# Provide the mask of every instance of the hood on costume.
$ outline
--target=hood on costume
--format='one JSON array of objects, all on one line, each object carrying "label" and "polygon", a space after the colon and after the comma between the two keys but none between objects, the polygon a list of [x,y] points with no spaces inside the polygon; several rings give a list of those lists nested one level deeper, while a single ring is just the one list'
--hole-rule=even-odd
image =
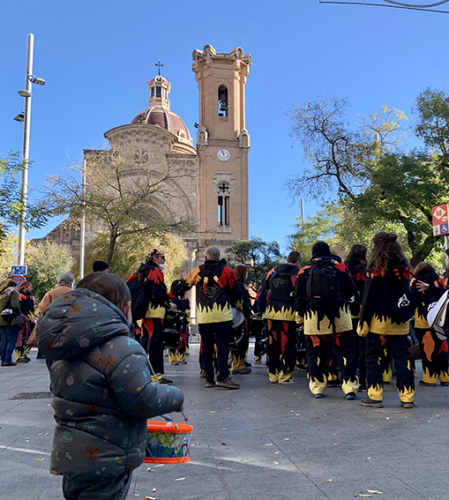
[{"label": "hood on costume", "polygon": [[322,241],[318,241],[313,245],[312,250],[312,259],[322,257],[331,256],[330,248],[328,244]]},{"label": "hood on costume", "polygon": [[102,296],[87,289],[79,288],[61,295],[47,307],[42,318],[39,323],[37,332],[39,349],[45,357],[55,360],[74,358],[115,336],[120,335],[129,336],[129,328],[127,319],[121,310]]}]

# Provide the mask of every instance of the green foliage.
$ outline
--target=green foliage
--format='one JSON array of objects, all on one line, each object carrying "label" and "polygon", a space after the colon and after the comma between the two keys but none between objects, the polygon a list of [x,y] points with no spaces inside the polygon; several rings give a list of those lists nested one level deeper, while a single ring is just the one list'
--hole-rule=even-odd
[{"label": "green foliage", "polygon": [[0,239],[0,285],[6,284],[5,282],[9,281],[11,274],[11,267],[17,264],[17,259],[16,254],[18,243],[17,237],[10,233],[7,233],[3,239]]},{"label": "green foliage", "polygon": [[325,208],[322,222],[323,214],[305,223],[302,233],[293,235],[292,245],[306,248],[310,238],[326,236],[335,239],[334,244],[345,249],[345,243],[362,243],[366,241],[361,231],[349,231],[354,220],[372,239],[372,230],[393,230],[403,237],[403,245],[410,258],[413,267],[430,256],[434,259],[441,251],[442,241],[433,236],[431,208],[448,201],[446,193],[449,179],[448,161],[449,125],[449,98],[447,93],[428,89],[418,96],[415,111],[419,115],[415,129],[416,135],[424,140],[428,150],[406,152],[402,149],[400,123],[405,117],[401,111],[391,110],[384,106],[379,114],[372,114],[353,130],[344,116],[348,106],[346,101],[331,100],[305,104],[302,108],[295,108],[291,111],[292,135],[302,141],[306,157],[313,166],[291,180],[288,185],[294,196],[302,193],[325,202],[323,196],[327,193],[334,202],[333,208],[343,209],[342,226],[334,220],[335,215]]},{"label": "green foliage", "polygon": [[449,153],[448,149],[449,145],[449,95],[441,90],[435,90],[428,88],[418,96],[414,110],[418,117],[418,121],[415,126],[415,132],[417,136],[423,139],[426,146],[432,149],[437,153],[440,164],[449,168]]},{"label": "green foliage", "polygon": [[56,279],[59,274],[64,271],[69,271],[72,264],[72,259],[65,248],[48,242],[41,243],[29,243],[26,248],[26,264],[28,267],[27,280],[33,284],[33,294],[36,300],[36,304],[42,299],[46,292],[54,288],[57,283]]},{"label": "green foliage", "polygon": [[[116,249],[110,266],[112,272],[126,280],[129,276],[135,272],[142,262],[145,262],[147,255],[150,250],[155,248],[162,249],[166,257],[166,267],[164,271],[165,281],[168,287],[176,279],[180,279],[186,274],[189,269],[183,267],[187,257],[187,250],[182,240],[172,235],[165,235],[161,237],[157,237],[144,233],[138,233],[131,238],[127,237],[122,237],[117,240]],[[99,232],[88,244],[85,251],[85,274],[91,273],[94,260],[104,260],[108,250],[109,238],[107,232]],[[72,267],[72,272],[77,279],[79,279],[79,259]]]},{"label": "green foliage", "polygon": [[[23,170],[24,166],[19,160],[18,153],[10,153],[6,159],[0,159],[0,241],[5,239],[11,227],[19,225],[21,219],[23,206],[22,207],[21,188],[17,174]],[[31,198],[28,195],[26,217],[24,222],[27,229],[41,227],[48,221],[49,211],[43,201],[32,202]]]},{"label": "green foliage", "polygon": [[244,265],[248,267],[248,283],[252,283],[255,290],[261,285],[268,272],[283,259],[280,251],[279,244],[275,241],[268,243],[259,238],[252,237],[250,240],[236,240],[225,252],[225,256],[230,267],[234,268],[238,265]]},{"label": "green foliage", "polygon": [[350,249],[356,243],[365,245],[370,250],[372,239],[376,233],[382,230],[390,232],[396,232],[402,245],[406,244],[406,232],[400,224],[386,223],[372,217],[369,221],[364,219],[347,204],[334,202],[333,204],[325,204],[324,209],[315,216],[307,218],[302,225],[298,217],[297,231],[289,237],[289,249],[301,252],[303,265],[310,260],[312,256],[311,249],[315,242],[320,240],[328,243],[333,253],[340,256],[344,261]]}]

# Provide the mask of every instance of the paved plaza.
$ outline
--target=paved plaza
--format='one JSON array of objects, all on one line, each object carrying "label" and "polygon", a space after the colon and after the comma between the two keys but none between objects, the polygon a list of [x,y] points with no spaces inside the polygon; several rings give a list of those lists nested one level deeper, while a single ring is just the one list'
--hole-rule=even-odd
[{"label": "paved plaza", "polygon": [[[265,365],[253,366],[252,374],[232,376],[242,385],[239,391],[204,388],[204,379],[199,379],[198,344],[192,344],[187,365],[176,367],[166,365],[166,373],[185,394],[185,413],[194,428],[190,453],[190,463],[159,466],[144,464],[135,472],[128,499],[191,500],[349,500],[359,496],[381,500],[447,500],[449,493],[449,422],[448,411],[449,387],[424,388],[416,385],[416,407],[410,410],[402,409],[394,385],[386,386],[383,409],[362,408],[360,404],[361,395],[354,401],[345,400],[341,389],[327,389],[324,399],[316,400],[309,393],[305,372],[294,372],[299,384],[287,386],[268,383]],[[32,363],[0,368],[0,500],[62,500],[61,478],[48,474],[54,421],[50,398],[14,399],[21,393],[48,393],[49,381],[44,360],[36,360],[32,351]],[[417,362],[418,375],[420,379],[421,364]],[[174,420],[182,422],[177,413]],[[253,346],[248,360],[252,361]]]}]

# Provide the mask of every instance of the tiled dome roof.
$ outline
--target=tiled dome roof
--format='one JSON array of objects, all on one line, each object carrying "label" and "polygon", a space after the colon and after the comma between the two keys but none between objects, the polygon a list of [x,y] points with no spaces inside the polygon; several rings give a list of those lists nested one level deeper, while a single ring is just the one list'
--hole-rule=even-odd
[{"label": "tiled dome roof", "polygon": [[155,125],[167,130],[175,135],[180,139],[187,142],[191,142],[189,131],[181,118],[170,110],[162,106],[155,105],[143,111],[134,117],[130,123],[133,124],[146,124]]}]

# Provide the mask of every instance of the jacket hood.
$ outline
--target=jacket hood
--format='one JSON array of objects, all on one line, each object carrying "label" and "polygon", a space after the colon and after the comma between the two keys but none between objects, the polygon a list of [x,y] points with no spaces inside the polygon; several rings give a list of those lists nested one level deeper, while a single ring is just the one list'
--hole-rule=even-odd
[{"label": "jacket hood", "polygon": [[438,280],[439,276],[433,269],[428,268],[422,270],[414,275],[416,279],[424,282],[425,283],[432,284],[436,281]]},{"label": "jacket hood", "polygon": [[313,256],[312,260],[315,259],[321,259],[322,262],[333,260],[339,263],[343,262],[342,261],[342,259],[337,255],[329,253],[330,254],[322,254],[318,253],[320,254],[313,254]]},{"label": "jacket hood", "polygon": [[61,295],[49,305],[38,324],[37,331],[39,349],[46,358],[56,360],[73,358],[79,356],[111,338],[118,335],[129,336],[129,328],[127,319],[120,309],[103,297],[87,289],[79,288]]},{"label": "jacket hood", "polygon": [[226,266],[223,262],[217,261],[208,260],[204,262],[203,266],[203,271],[205,276],[212,276],[217,274],[220,275],[222,271]]},{"label": "jacket hood", "polygon": [[295,264],[290,264],[284,263],[286,264],[281,264],[275,267],[275,272],[279,275],[283,275],[292,276],[292,270],[295,275],[299,272],[299,268],[300,267]]}]

